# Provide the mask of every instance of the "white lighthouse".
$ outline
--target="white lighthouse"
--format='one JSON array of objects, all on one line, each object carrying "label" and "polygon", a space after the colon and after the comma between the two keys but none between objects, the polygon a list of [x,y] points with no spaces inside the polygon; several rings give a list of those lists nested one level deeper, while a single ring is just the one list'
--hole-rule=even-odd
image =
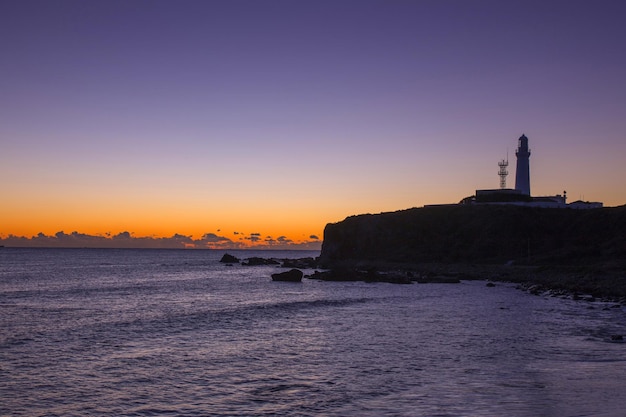
[{"label": "white lighthouse", "polygon": [[530,196],[530,181],[529,164],[530,150],[528,146],[528,138],[523,134],[518,141],[518,147],[516,151],[517,160],[515,189],[524,194]]},{"label": "white lighthouse", "polygon": [[474,196],[464,198],[459,204],[491,204],[512,205],[529,207],[554,208],[592,209],[603,207],[603,202],[598,202],[578,201],[567,204],[567,196],[565,190],[562,194],[532,197],[530,194],[530,180],[529,159],[531,153],[528,144],[528,138],[523,134],[518,140],[518,147],[516,151],[517,160],[515,184],[515,189],[506,188],[506,181],[508,161],[508,152],[507,159],[498,163],[500,170],[498,174],[500,177],[500,189],[477,189]]}]

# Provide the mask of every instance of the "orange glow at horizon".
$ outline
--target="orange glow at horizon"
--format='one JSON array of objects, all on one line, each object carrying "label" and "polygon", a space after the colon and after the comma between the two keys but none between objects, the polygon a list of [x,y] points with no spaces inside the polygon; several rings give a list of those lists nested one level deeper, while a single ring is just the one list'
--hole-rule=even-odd
[{"label": "orange glow at horizon", "polygon": [[[163,7],[130,9],[120,2],[81,2],[80,20],[67,4],[33,8],[28,2],[3,2],[3,80],[0,115],[0,237],[79,232],[95,236],[128,232],[136,236],[191,236],[205,244],[217,242],[251,243],[250,233],[259,233],[258,244],[282,237],[304,243],[312,234],[322,239],[325,225],[354,215],[395,211],[426,205],[456,203],[480,189],[498,188],[497,163],[509,152],[509,188],[514,183],[515,147],[522,132],[529,138],[531,191],[535,197],[567,192],[569,201],[583,199],[611,206],[626,204],[626,143],[624,139],[626,98],[623,9],[622,2],[604,2],[600,8],[574,1],[562,20],[557,6],[538,9],[528,2],[508,2],[480,7],[442,2],[379,2],[356,13],[349,1],[327,13],[327,6],[313,2],[290,2],[259,20],[259,9],[226,2],[196,2],[192,5],[164,2]],[[218,26],[206,24],[208,15],[215,18]],[[528,30],[528,15],[533,17],[533,30]]]},{"label": "orange glow at horizon", "polygon": [[128,232],[135,237],[167,238],[176,235],[188,236],[194,239],[200,239],[206,234],[213,234],[229,239],[235,243],[245,246],[250,246],[252,242],[245,239],[252,233],[260,233],[259,244],[269,237],[273,239],[284,237],[296,243],[311,241],[310,235],[315,235],[321,240],[324,226],[328,222],[313,211],[294,210],[287,213],[276,211],[272,216],[270,207],[256,211],[240,209],[211,209],[205,206],[197,207],[182,205],[151,204],[150,206],[134,206],[130,204],[85,204],[66,204],[57,200],[37,199],[25,201],[8,200],[0,209],[0,218],[12,220],[0,225],[0,237],[11,235],[30,238],[40,233],[51,236],[61,231],[68,234],[74,232],[96,236],[113,236],[123,232]]},{"label": "orange glow at horizon", "polygon": [[[31,238],[40,233],[51,236],[61,231],[68,233],[76,232],[96,236],[113,236],[127,231],[136,237],[168,238],[178,234],[200,240],[205,234],[214,234],[244,246],[249,246],[253,243],[247,238],[252,233],[260,234],[257,244],[262,244],[269,237],[276,239],[282,236],[294,242],[308,242],[313,234],[321,241],[325,224],[340,221],[352,215],[400,210],[427,204],[454,203],[473,193],[473,189],[487,187],[498,180],[495,175],[485,175],[482,180],[451,177],[438,177],[439,183],[434,183],[430,177],[416,179],[410,188],[404,184],[388,186],[383,179],[370,178],[369,187],[358,187],[348,184],[328,192],[321,198],[311,194],[295,192],[291,194],[252,192],[216,194],[208,196],[177,193],[160,194],[153,191],[133,194],[134,189],[121,189],[114,195],[103,190],[66,187],[63,193],[56,194],[49,188],[37,194],[27,194],[17,186],[5,185],[5,198],[0,208],[0,219],[6,219],[0,226],[0,237],[11,235]],[[531,179],[531,184],[536,193],[547,195],[553,186],[546,188],[541,180]],[[542,176],[541,165],[534,170],[531,164],[531,175]],[[606,206],[619,205],[619,201],[604,201]],[[570,202],[578,198],[569,189]]]}]

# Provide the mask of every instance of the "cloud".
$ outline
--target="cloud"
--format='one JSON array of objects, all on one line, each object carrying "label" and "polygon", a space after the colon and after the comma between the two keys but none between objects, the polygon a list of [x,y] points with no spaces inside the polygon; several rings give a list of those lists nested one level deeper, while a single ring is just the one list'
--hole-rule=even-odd
[{"label": "cloud", "polygon": [[112,239],[117,240],[127,240],[132,238],[130,233],[126,231],[125,232],[121,232],[116,235],[113,236]]},{"label": "cloud", "polygon": [[219,242],[223,242],[225,241],[230,242],[232,241],[228,238],[221,236],[219,236],[213,233],[207,233],[202,236],[201,241],[213,243]]},{"label": "cloud", "polygon": [[315,240],[319,240],[319,237],[316,235],[310,235],[309,238]]},{"label": "cloud", "polygon": [[246,239],[251,241],[252,242],[257,242],[261,240],[261,234],[259,233],[251,233],[250,235],[245,238]]},{"label": "cloud", "polygon": [[222,249],[233,248],[237,246],[232,240],[226,237],[218,235],[214,233],[206,233],[201,237],[203,238],[193,241],[194,247],[199,248],[218,249]]},{"label": "cloud", "polygon": [[235,242],[227,237],[212,233],[204,233],[200,239],[195,239],[191,236],[176,233],[168,237],[143,236],[135,236],[132,232],[126,231],[115,233],[108,232],[102,235],[92,235],[74,231],[70,233],[60,231],[52,235],[47,235],[41,232],[34,236],[28,237],[11,235],[5,236],[0,235],[0,244],[9,247],[54,247],[83,248],[87,247],[96,248],[146,248],[183,249],[187,248],[194,249],[243,249],[247,248],[270,249],[287,249],[320,250],[322,243],[311,234],[311,240],[295,241],[282,235],[275,239],[271,236],[262,237],[261,233],[255,232],[245,236],[238,232],[234,233],[242,236]]}]

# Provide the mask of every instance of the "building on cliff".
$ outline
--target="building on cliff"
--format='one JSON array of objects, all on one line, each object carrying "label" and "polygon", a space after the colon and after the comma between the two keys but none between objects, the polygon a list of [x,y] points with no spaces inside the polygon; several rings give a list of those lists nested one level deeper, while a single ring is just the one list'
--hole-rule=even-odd
[{"label": "building on cliff", "polygon": [[568,208],[581,209],[600,208],[604,204],[600,202],[585,202],[580,200],[568,204],[566,190],[562,194],[558,194],[551,196],[543,196],[535,197],[531,196],[530,187],[530,151],[528,138],[523,134],[518,140],[518,147],[516,151],[517,162],[516,166],[515,189],[505,188],[507,172],[508,160],[504,166],[504,160],[498,164],[500,167],[499,175],[501,188],[497,189],[487,189],[477,190],[474,196],[463,199],[460,204],[500,204],[552,208]]}]

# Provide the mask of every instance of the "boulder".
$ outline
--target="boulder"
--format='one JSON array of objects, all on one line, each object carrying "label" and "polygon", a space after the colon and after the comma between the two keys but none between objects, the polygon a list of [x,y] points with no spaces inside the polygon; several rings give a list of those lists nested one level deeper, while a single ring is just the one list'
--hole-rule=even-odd
[{"label": "boulder", "polygon": [[316,279],[326,281],[341,281],[346,282],[351,281],[376,282],[380,282],[402,284],[409,284],[412,282],[411,277],[405,274],[394,272],[380,272],[373,269],[364,271],[347,268],[340,268],[321,272],[316,271],[309,277],[312,279]]},{"label": "boulder", "polygon": [[272,265],[278,265],[281,263],[273,259],[257,257],[252,257],[247,259],[247,261],[242,263],[242,265],[247,266],[253,266]]},{"label": "boulder", "polygon": [[310,257],[306,258],[286,259],[281,260],[283,261],[282,266],[286,268],[311,269],[317,267],[317,262],[315,258]]},{"label": "boulder", "polygon": [[271,275],[273,281],[299,282],[301,282],[303,276],[303,272],[297,269],[292,269],[286,272],[276,273]]},{"label": "boulder", "polygon": [[223,263],[227,263],[231,264],[234,263],[238,263],[241,261],[236,257],[227,253],[225,253],[221,259],[220,262]]}]

